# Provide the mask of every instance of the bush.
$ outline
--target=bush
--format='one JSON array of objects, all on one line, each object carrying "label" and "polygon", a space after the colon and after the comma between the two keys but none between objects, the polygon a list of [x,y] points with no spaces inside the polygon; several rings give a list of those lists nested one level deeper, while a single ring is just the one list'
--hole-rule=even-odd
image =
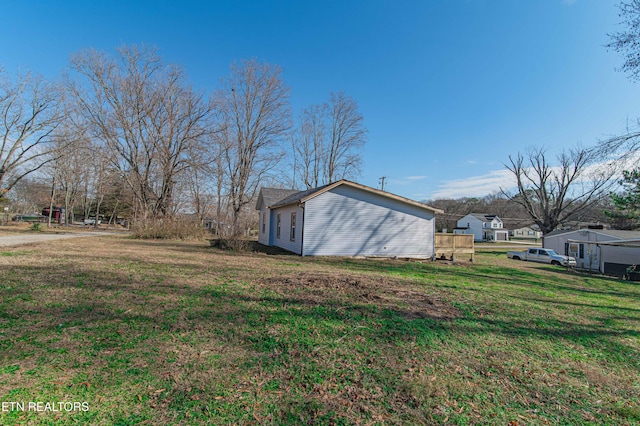
[{"label": "bush", "polygon": [[252,244],[251,241],[239,238],[228,238],[230,239],[223,238],[219,238],[221,239],[210,240],[211,246],[224,250],[237,252],[248,251],[250,250]]},{"label": "bush", "polygon": [[181,221],[169,218],[152,221],[138,221],[132,225],[132,237],[140,239],[168,239],[181,240],[204,239],[206,232],[198,221]]},{"label": "bush", "polygon": [[41,225],[42,224],[38,222],[34,222],[30,228],[31,231],[40,231],[42,230]]}]

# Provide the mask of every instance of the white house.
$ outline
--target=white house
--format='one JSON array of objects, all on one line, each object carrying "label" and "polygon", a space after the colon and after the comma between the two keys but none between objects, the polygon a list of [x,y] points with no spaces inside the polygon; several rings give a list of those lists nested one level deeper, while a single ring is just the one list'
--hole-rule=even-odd
[{"label": "white house", "polygon": [[453,232],[457,234],[474,234],[474,241],[508,241],[508,230],[504,228],[503,222],[498,216],[494,215],[475,213],[471,213],[458,220],[457,225]]},{"label": "white house", "polygon": [[268,188],[261,188],[256,207],[259,212],[259,243],[270,246],[277,246],[303,256],[327,255],[332,256],[375,256],[388,257],[431,258],[434,254],[435,224],[435,214],[443,211],[416,201],[346,180],[342,180],[331,184],[304,191],[297,191]]},{"label": "white house", "polygon": [[543,241],[543,247],[553,249],[557,252],[576,257],[577,268],[612,275],[622,276],[629,265],[640,264],[640,231],[629,231],[594,229],[581,229],[570,231],[557,230],[545,235]]},{"label": "white house", "polygon": [[537,240],[542,237],[542,233],[536,225],[532,225],[534,226],[530,226],[513,229],[511,236],[516,239],[520,239]]}]

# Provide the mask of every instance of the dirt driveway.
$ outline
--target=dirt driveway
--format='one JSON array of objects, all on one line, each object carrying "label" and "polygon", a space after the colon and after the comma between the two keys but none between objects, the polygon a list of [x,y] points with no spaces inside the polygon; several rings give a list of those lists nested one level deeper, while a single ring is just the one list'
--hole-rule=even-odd
[{"label": "dirt driveway", "polygon": [[103,232],[98,231],[98,232],[67,233],[55,234],[18,234],[14,235],[0,236],[0,247],[16,246],[34,243],[45,242],[71,238],[92,237],[111,235],[115,234],[111,232]]}]

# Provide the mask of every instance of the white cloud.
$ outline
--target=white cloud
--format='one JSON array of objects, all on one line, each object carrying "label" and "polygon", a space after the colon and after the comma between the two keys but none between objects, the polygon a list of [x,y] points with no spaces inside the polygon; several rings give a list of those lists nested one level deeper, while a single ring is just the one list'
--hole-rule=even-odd
[{"label": "white cloud", "polygon": [[392,185],[404,186],[412,184],[418,181],[424,180],[428,178],[428,176],[425,176],[420,175],[416,176],[409,176],[398,179],[389,179],[389,183],[394,184]]},{"label": "white cloud", "polygon": [[431,196],[432,199],[445,198],[480,197],[488,195],[500,191],[500,188],[508,189],[515,186],[515,179],[510,171],[504,169],[491,171],[484,175],[476,176],[444,182]]},{"label": "white cloud", "polygon": [[474,165],[478,164],[478,161],[474,160],[468,160],[464,163],[467,165]]},{"label": "white cloud", "polygon": [[[505,169],[491,171],[483,175],[448,181],[441,183],[439,188],[431,195],[431,199],[448,198],[475,197],[480,197],[499,192],[501,188],[507,191],[516,189],[516,183],[514,175],[510,171]],[[595,177],[607,174],[611,165],[611,161],[605,161],[591,165],[586,168],[580,177],[576,182],[577,184],[592,181]],[[622,170],[634,168],[640,161],[640,155],[634,155],[627,159],[616,162],[618,173]],[[551,171],[559,173],[561,168],[552,166]]]}]

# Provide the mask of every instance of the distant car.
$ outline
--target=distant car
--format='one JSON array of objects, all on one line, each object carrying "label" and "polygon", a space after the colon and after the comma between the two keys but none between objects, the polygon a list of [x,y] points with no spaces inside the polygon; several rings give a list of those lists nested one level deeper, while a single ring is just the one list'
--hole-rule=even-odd
[{"label": "distant car", "polygon": [[[94,217],[89,217],[91,218],[87,218],[83,220],[84,225],[95,225],[96,223],[96,218]],[[101,224],[101,220],[98,220],[97,223],[99,225]]]},{"label": "distant car", "polygon": [[526,251],[522,252],[517,252],[513,251],[507,252],[507,257],[516,260],[531,261],[543,263],[548,263],[554,265],[568,266],[572,267],[576,266],[576,261],[574,257],[560,255],[551,249],[539,248],[530,248]]}]

